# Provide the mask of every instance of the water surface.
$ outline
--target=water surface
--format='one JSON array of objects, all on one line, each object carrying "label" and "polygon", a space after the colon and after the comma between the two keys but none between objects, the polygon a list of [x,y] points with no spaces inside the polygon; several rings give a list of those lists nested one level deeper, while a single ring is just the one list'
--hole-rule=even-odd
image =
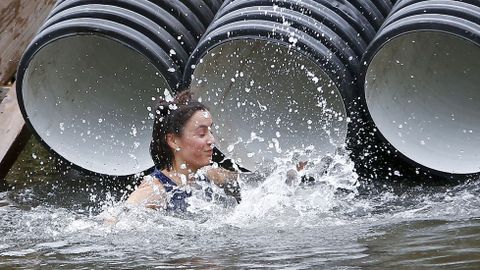
[{"label": "water surface", "polygon": [[[171,214],[165,212],[128,207],[123,202],[131,187],[127,185],[113,185],[107,181],[73,171],[63,174],[52,174],[42,178],[32,174],[14,185],[14,189],[0,193],[0,269],[124,269],[128,268],[151,269],[155,268],[212,269],[257,269],[261,268],[306,269],[478,269],[480,262],[480,183],[472,180],[453,186],[412,186],[391,191],[387,188],[373,192],[369,184],[358,181],[351,162],[345,154],[329,157],[330,162],[324,165],[320,158],[308,171],[318,179],[315,185],[286,184],[287,171],[293,167],[287,162],[279,162],[266,178],[255,182],[248,175],[241,178],[243,202],[234,207],[218,202],[209,202],[199,195],[191,198],[189,211],[184,214]],[[116,222],[112,224],[104,223],[107,217],[115,217]],[[32,165],[39,165],[35,158]]]}]

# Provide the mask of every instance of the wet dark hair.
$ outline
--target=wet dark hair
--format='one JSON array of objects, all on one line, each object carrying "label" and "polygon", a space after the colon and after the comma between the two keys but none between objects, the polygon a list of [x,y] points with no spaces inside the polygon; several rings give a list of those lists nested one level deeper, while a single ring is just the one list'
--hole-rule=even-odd
[{"label": "wet dark hair", "polygon": [[200,111],[207,111],[209,110],[205,105],[198,101],[192,99],[192,95],[189,90],[185,90],[178,93],[172,101],[167,101],[162,98],[158,104],[155,111],[155,118],[153,126],[152,139],[150,146],[150,153],[156,168],[160,170],[167,169],[171,169],[173,166],[173,152],[167,142],[167,134],[172,134],[180,136],[185,125],[195,112]]}]

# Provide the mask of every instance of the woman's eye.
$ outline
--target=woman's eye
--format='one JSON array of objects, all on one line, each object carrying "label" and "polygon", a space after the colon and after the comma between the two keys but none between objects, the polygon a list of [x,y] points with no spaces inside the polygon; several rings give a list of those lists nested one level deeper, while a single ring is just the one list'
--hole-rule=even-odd
[{"label": "woman's eye", "polygon": [[208,129],[210,130],[200,132],[198,133],[197,134],[198,137],[202,138],[208,135],[213,135],[213,134],[212,130]]}]

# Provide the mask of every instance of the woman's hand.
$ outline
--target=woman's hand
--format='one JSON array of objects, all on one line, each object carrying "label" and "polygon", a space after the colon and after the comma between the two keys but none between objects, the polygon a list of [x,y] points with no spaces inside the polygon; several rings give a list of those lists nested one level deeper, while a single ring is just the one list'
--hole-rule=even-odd
[{"label": "woman's hand", "polygon": [[240,187],[237,180],[240,173],[231,171],[218,167],[220,168],[210,168],[206,171],[206,175],[208,179],[218,186],[224,190],[225,194],[234,197],[237,201],[239,203],[241,199],[240,192]]},{"label": "woman's hand", "polygon": [[308,162],[309,161],[301,161],[297,163],[296,168],[298,172],[302,171],[305,167]]},{"label": "woman's hand", "polygon": [[[304,169],[308,162],[309,161],[301,161],[296,164],[296,170],[292,169],[288,170],[286,174],[286,178],[285,182],[286,184],[291,186],[292,185],[300,178],[299,172],[300,172]],[[302,176],[302,180],[303,178],[305,176]]]}]

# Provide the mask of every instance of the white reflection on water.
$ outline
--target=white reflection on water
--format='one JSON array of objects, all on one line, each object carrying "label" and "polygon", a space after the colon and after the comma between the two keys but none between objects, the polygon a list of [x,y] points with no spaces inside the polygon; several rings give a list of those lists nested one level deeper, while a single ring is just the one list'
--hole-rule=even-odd
[{"label": "white reflection on water", "polygon": [[[288,171],[293,168],[291,159],[279,160],[265,178],[250,175],[242,178],[242,202],[236,207],[226,207],[220,203],[209,203],[196,196],[191,199],[191,212],[184,214],[172,214],[146,209],[129,208],[122,203],[122,193],[96,189],[88,183],[81,184],[60,180],[55,184],[0,193],[0,267],[37,267],[57,269],[62,265],[69,269],[96,268],[171,267],[200,268],[330,268],[357,269],[361,267],[395,268],[400,269],[431,267],[440,268],[454,267],[475,269],[480,261],[480,188],[476,181],[453,187],[411,187],[401,193],[383,192],[379,194],[362,194],[353,166],[347,155],[338,154],[333,156],[313,159],[306,169],[307,174],[317,179],[316,184],[300,184],[298,180],[286,185]],[[105,215],[115,216],[118,221],[113,224],[104,224]],[[68,189],[60,183],[69,183]]]}]

